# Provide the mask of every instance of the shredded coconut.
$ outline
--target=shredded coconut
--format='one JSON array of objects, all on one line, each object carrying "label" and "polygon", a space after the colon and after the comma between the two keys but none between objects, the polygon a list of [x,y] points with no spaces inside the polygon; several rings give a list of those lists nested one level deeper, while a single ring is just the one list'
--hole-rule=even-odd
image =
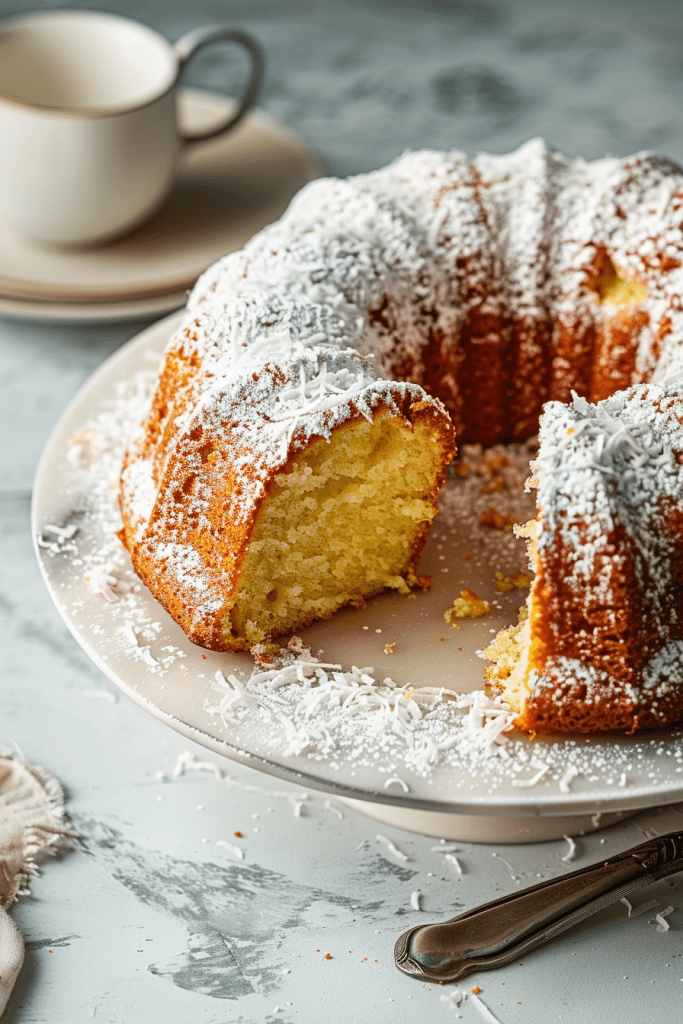
[{"label": "shredded coconut", "polygon": [[496,1018],[486,1006],[476,993],[472,991],[470,995],[471,1002],[477,1007],[483,1019],[488,1024],[501,1024],[498,1018]]},{"label": "shredded coconut", "polygon": [[453,1008],[459,1006],[462,1002],[466,995],[463,991],[457,988],[455,988],[450,991],[441,995],[440,1000],[442,1003]]},{"label": "shredded coconut", "polygon": [[626,897],[623,897],[619,900],[626,906],[629,918],[634,918],[659,905],[659,901],[656,899],[652,899],[637,906],[633,906]]},{"label": "shredded coconut", "polygon": [[462,865],[458,858],[452,853],[445,853],[444,856],[444,860],[453,865],[459,875],[464,874]]},{"label": "shredded coconut", "polygon": [[514,869],[502,856],[495,851],[491,853],[492,857],[501,861],[505,866],[508,870],[513,881],[518,881],[518,877],[516,874]]},{"label": "shredded coconut", "polygon": [[244,851],[240,847],[225,840],[217,840],[216,845],[225,849],[232,854],[238,859],[244,859]]},{"label": "shredded coconut", "polygon": [[82,690],[82,696],[89,698],[98,698],[103,699],[112,703],[116,703],[118,698],[112,691],[97,689],[99,690]]},{"label": "shredded coconut", "polygon": [[400,860],[407,861],[410,859],[406,854],[397,848],[393,842],[386,837],[378,833],[375,837],[377,841],[386,845],[389,851]]},{"label": "shredded coconut", "polygon": [[561,792],[566,793],[571,792],[571,783],[580,773],[574,766],[569,765],[561,777],[558,784]]},{"label": "shredded coconut", "polygon": [[540,780],[546,776],[549,770],[549,765],[545,764],[535,765],[538,770],[530,779],[513,779],[512,784],[514,786],[522,788],[534,787]]},{"label": "shredded coconut", "polygon": [[560,859],[565,862],[570,862],[574,860],[576,855],[576,844],[573,838],[567,835],[562,836],[568,844],[568,849],[566,854]]},{"label": "shredded coconut", "polygon": [[181,753],[178,757],[172,772],[172,777],[177,778],[191,771],[200,772],[208,772],[214,775],[219,781],[223,781],[223,776],[218,766],[211,762],[200,760],[192,753],[188,751]]},{"label": "shredded coconut", "polygon": [[399,785],[404,793],[410,792],[410,788],[408,784],[402,779],[395,776],[388,779],[384,782],[384,788],[387,789],[392,785]]},{"label": "shredded coconut", "polygon": [[329,799],[324,802],[324,809],[330,812],[336,816],[340,819],[345,818],[342,812],[339,808],[332,804]]},{"label": "shredded coconut", "polygon": [[670,923],[665,919],[676,909],[672,906],[671,905],[656,915],[657,927],[657,931],[661,933],[670,930]]}]

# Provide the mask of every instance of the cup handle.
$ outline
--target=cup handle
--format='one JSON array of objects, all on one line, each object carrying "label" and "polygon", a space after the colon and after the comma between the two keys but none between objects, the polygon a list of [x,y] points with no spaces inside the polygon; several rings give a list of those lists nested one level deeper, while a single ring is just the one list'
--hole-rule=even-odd
[{"label": "cup handle", "polygon": [[216,127],[202,132],[188,133],[179,131],[180,140],[187,145],[212,139],[222,135],[233,128],[253,105],[258,97],[263,79],[264,59],[262,50],[253,38],[243,32],[222,27],[206,27],[191,31],[178,40],[174,47],[179,63],[178,76],[182,74],[190,60],[202,49],[211,44],[224,41],[237,43],[247,50],[251,59],[251,68],[250,79],[239,104],[237,111]]}]

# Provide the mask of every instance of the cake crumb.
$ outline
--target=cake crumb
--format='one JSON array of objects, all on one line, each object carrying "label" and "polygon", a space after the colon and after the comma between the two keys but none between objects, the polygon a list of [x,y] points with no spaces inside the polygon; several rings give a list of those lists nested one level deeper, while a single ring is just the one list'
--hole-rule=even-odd
[{"label": "cake crumb", "polygon": [[499,492],[505,489],[505,482],[502,476],[496,476],[487,483],[482,486],[482,494],[491,494]]},{"label": "cake crumb", "polygon": [[479,525],[485,527],[500,530],[512,529],[515,526],[520,524],[520,520],[517,516],[512,514],[505,515],[491,505],[487,510],[480,515],[479,520]]},{"label": "cake crumb", "polygon": [[453,607],[444,613],[444,620],[454,626],[454,619],[472,618],[476,618],[484,616],[491,610],[488,602],[480,597],[475,592],[465,587],[460,593],[460,597],[456,598],[453,603]]},{"label": "cake crumb", "polygon": [[485,469],[490,474],[495,474],[504,468],[509,465],[509,460],[506,454],[493,448],[484,452],[484,461]]},{"label": "cake crumb", "polygon": [[529,589],[531,584],[531,578],[529,574],[525,572],[520,572],[513,576],[505,575],[499,571],[495,571],[495,585],[497,590],[501,592],[507,592],[516,589]]}]

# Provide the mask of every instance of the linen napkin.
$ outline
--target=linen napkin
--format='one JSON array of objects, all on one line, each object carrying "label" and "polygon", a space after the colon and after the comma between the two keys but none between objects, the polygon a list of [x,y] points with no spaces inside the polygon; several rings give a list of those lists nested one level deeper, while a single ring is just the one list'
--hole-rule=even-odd
[{"label": "linen napkin", "polygon": [[8,909],[19,896],[28,894],[29,877],[38,873],[36,858],[45,853],[55,853],[69,838],[78,836],[66,827],[63,821],[64,811],[64,794],[57,780],[40,767],[27,764],[20,754],[0,749],[0,1017],[5,1008],[24,960],[24,941],[21,932],[8,914]]}]

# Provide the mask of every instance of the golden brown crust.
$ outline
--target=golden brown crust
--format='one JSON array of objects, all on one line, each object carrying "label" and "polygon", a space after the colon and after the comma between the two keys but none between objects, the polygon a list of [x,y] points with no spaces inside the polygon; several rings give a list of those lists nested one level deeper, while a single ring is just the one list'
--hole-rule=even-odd
[{"label": "golden brown crust", "polygon": [[[288,449],[265,458],[255,429],[245,432],[242,413],[253,412],[264,433],[273,424],[273,392],[297,389],[297,375],[273,360],[241,378],[239,394],[214,403],[211,414],[197,411],[208,394],[221,387],[222,368],[212,356],[221,345],[238,363],[251,343],[298,320],[297,344],[323,329],[324,346],[339,335],[338,307],[363,327],[344,341],[347,353],[363,347],[384,362],[377,375],[414,383],[389,385],[368,402],[409,423],[424,421],[441,444],[442,470],[428,500],[434,504],[454,445],[452,428],[439,403],[444,402],[462,440],[486,444],[529,437],[546,399],[569,400],[573,390],[595,402],[651,375],[661,357],[670,360],[681,333],[680,241],[681,171],[658,158],[643,156],[585,165],[534,143],[507,157],[414,154],[404,158],[401,173],[390,168],[360,182],[321,185],[320,216],[308,224],[321,252],[307,251],[298,226],[309,213],[300,206],[289,221],[232,258],[219,287],[220,268],[196,289],[194,309],[199,311],[169,347],[151,411],[124,464],[121,500],[125,538],[136,570],[193,641],[217,649],[236,649],[244,640],[225,640],[223,621],[237,587],[254,525],[278,474],[287,472],[298,453],[368,412],[351,404],[342,420],[324,412],[319,433],[307,431],[302,418],[292,430]],[[632,538],[617,527],[606,539],[595,577],[586,583],[585,600],[567,585],[567,553],[559,544],[545,548],[532,595],[530,667],[545,683],[533,692],[517,722],[530,730],[635,728],[672,719],[678,705],[665,695],[655,703],[636,697],[645,665],[661,647],[661,636],[632,599],[640,584]],[[358,212],[348,225],[352,240],[337,260],[338,221],[331,238],[322,229],[327,213],[325,189],[332,194],[330,209]],[[302,281],[320,299],[290,299],[287,285],[290,268],[310,266],[320,256],[313,276]],[[415,173],[425,196],[423,224],[400,191]],[[562,659],[592,665],[595,685],[554,672]],[[413,544],[405,575],[413,585],[428,529],[426,522]],[[235,292],[240,296],[231,323],[211,335],[205,324],[219,321]],[[283,271],[280,292],[259,303],[259,287],[270,296],[270,275]],[[365,291],[353,276],[360,266],[373,279]],[[611,596],[607,605],[594,587],[599,579]],[[679,587],[673,600],[682,622]],[[433,398],[417,401],[422,385]],[[409,230],[393,232],[402,216]],[[238,323],[246,340],[237,344]]]},{"label": "golden brown crust", "polygon": [[[157,499],[141,536],[137,536],[128,511],[125,485],[121,491],[121,504],[124,517],[124,542],[129,548],[134,569],[153,594],[195,644],[215,650],[246,650],[252,645],[243,638],[226,638],[223,619],[233,602],[255,522],[277,476],[290,474],[294,459],[308,446],[294,443],[284,464],[262,475],[257,464],[237,472],[235,462],[248,463],[249,452],[240,449],[240,437],[229,422],[219,429],[199,428],[182,435],[173,442],[173,459],[166,458],[160,467],[161,477],[155,481]],[[444,411],[431,399],[415,402],[410,392],[396,389],[390,413],[412,428],[417,423],[425,424],[433,435],[441,467],[433,487],[424,497],[436,510],[448,463],[455,457],[454,428]],[[190,597],[195,580],[183,587],[176,561],[163,554],[170,543],[185,545],[201,558],[202,615]],[[409,586],[429,586],[428,579],[417,575],[417,568],[427,539],[429,524],[425,522],[416,538],[404,571]],[[249,515],[235,521],[226,506],[227,493],[238,503],[240,492],[251,480],[259,485],[260,500],[249,505]],[[196,487],[211,496],[201,516],[188,510],[188,498]],[[171,402],[161,398],[149,413],[155,427],[173,419],[167,410]],[[162,390],[172,389],[171,374],[179,372],[184,386],[188,375],[180,360],[172,359],[165,375]],[[361,413],[352,409],[349,415],[335,430],[361,420]],[[302,616],[299,625],[303,627],[321,616]],[[373,414],[385,406],[377,400]],[[126,458],[134,460],[139,456],[131,450]],[[371,592],[358,597],[359,602],[370,596]],[[183,517],[182,526],[178,526],[178,515]],[[206,602],[207,592],[214,599]],[[313,436],[308,445],[319,439]]]}]

